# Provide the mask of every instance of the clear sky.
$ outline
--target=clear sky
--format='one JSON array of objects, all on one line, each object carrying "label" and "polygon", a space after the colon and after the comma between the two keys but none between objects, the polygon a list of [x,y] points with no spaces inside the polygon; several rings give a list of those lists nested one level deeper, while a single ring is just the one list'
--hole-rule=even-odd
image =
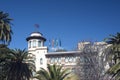
[{"label": "clear sky", "polygon": [[0,0],[0,10],[5,12],[9,13],[10,17],[14,19],[12,22],[13,23],[12,28],[13,32],[12,41],[9,47],[15,49],[13,48],[18,48],[22,49],[27,48],[26,36],[27,37],[29,36],[31,32],[35,31],[35,29],[34,24],[38,24],[40,25],[39,30],[44,36],[47,40],[45,44],[47,47],[49,39],[58,38],[62,39],[61,40],[62,46],[63,47],[66,49],[71,50],[75,48],[78,42],[83,40],[96,41],[104,41],[102,40],[110,35],[108,34],[115,34],[116,32],[120,32],[120,0]]}]

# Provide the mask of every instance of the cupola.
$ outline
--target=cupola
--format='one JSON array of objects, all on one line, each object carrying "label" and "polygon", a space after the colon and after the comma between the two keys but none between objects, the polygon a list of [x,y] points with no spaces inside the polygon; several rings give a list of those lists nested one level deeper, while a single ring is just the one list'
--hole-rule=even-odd
[{"label": "cupola", "polygon": [[43,37],[42,33],[38,32],[32,32],[29,37],[26,38],[26,39],[28,43],[28,49],[42,47],[44,47],[44,42],[47,40]]}]

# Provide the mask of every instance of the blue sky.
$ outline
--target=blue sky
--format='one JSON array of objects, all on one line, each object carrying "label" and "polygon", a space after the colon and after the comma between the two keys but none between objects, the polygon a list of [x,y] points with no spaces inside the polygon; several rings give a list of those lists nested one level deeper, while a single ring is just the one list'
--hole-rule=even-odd
[{"label": "blue sky", "polygon": [[62,39],[61,40],[62,46],[63,47],[66,49],[71,50],[75,49],[76,46],[78,42],[83,40],[96,41],[101,41],[105,38],[109,36],[109,34],[115,34],[116,32],[120,32],[120,1],[118,0],[0,0],[0,10],[5,12],[9,13],[10,17],[14,19],[12,22],[13,23],[12,28],[13,32],[12,41],[9,47],[15,49],[13,48],[18,48],[22,49],[27,48],[26,36],[27,37],[29,36],[31,32],[35,31],[34,23],[35,24],[39,24],[40,26],[39,30],[44,36],[47,40],[45,44],[47,47],[49,39],[58,38]]}]

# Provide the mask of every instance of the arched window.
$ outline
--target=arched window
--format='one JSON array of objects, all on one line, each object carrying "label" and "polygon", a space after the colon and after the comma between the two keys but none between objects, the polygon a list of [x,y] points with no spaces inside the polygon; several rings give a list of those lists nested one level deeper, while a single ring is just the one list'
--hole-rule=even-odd
[{"label": "arched window", "polygon": [[52,57],[50,61],[51,64],[55,63],[55,58]]},{"label": "arched window", "polygon": [[70,55],[69,57],[69,62],[72,62],[73,60],[73,59]]},{"label": "arched window", "polygon": [[36,46],[36,40],[33,40],[33,48],[37,47]]},{"label": "arched window", "polygon": [[69,59],[69,57],[67,55],[65,58],[65,62],[68,63]]},{"label": "arched window", "polygon": [[58,63],[61,63],[61,57],[58,58]]},{"label": "arched window", "polygon": [[38,47],[41,47],[41,41],[38,41]]},{"label": "arched window", "polygon": [[40,59],[40,63],[42,66],[43,63],[43,59],[41,57]]},{"label": "arched window", "polygon": [[28,48],[31,48],[31,41],[29,41],[28,46]]}]

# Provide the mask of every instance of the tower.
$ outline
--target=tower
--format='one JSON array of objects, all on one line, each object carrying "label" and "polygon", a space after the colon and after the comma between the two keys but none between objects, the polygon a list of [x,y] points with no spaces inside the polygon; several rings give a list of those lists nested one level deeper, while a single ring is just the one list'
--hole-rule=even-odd
[{"label": "tower", "polygon": [[47,55],[47,48],[48,47],[44,46],[44,42],[47,40],[43,37],[42,33],[38,32],[32,32],[29,37],[26,38],[26,39],[28,43],[28,52],[33,54],[32,55],[32,56],[35,62],[36,71],[40,70],[40,68],[45,68],[46,70],[47,65],[47,61],[45,55],[46,53]]}]

